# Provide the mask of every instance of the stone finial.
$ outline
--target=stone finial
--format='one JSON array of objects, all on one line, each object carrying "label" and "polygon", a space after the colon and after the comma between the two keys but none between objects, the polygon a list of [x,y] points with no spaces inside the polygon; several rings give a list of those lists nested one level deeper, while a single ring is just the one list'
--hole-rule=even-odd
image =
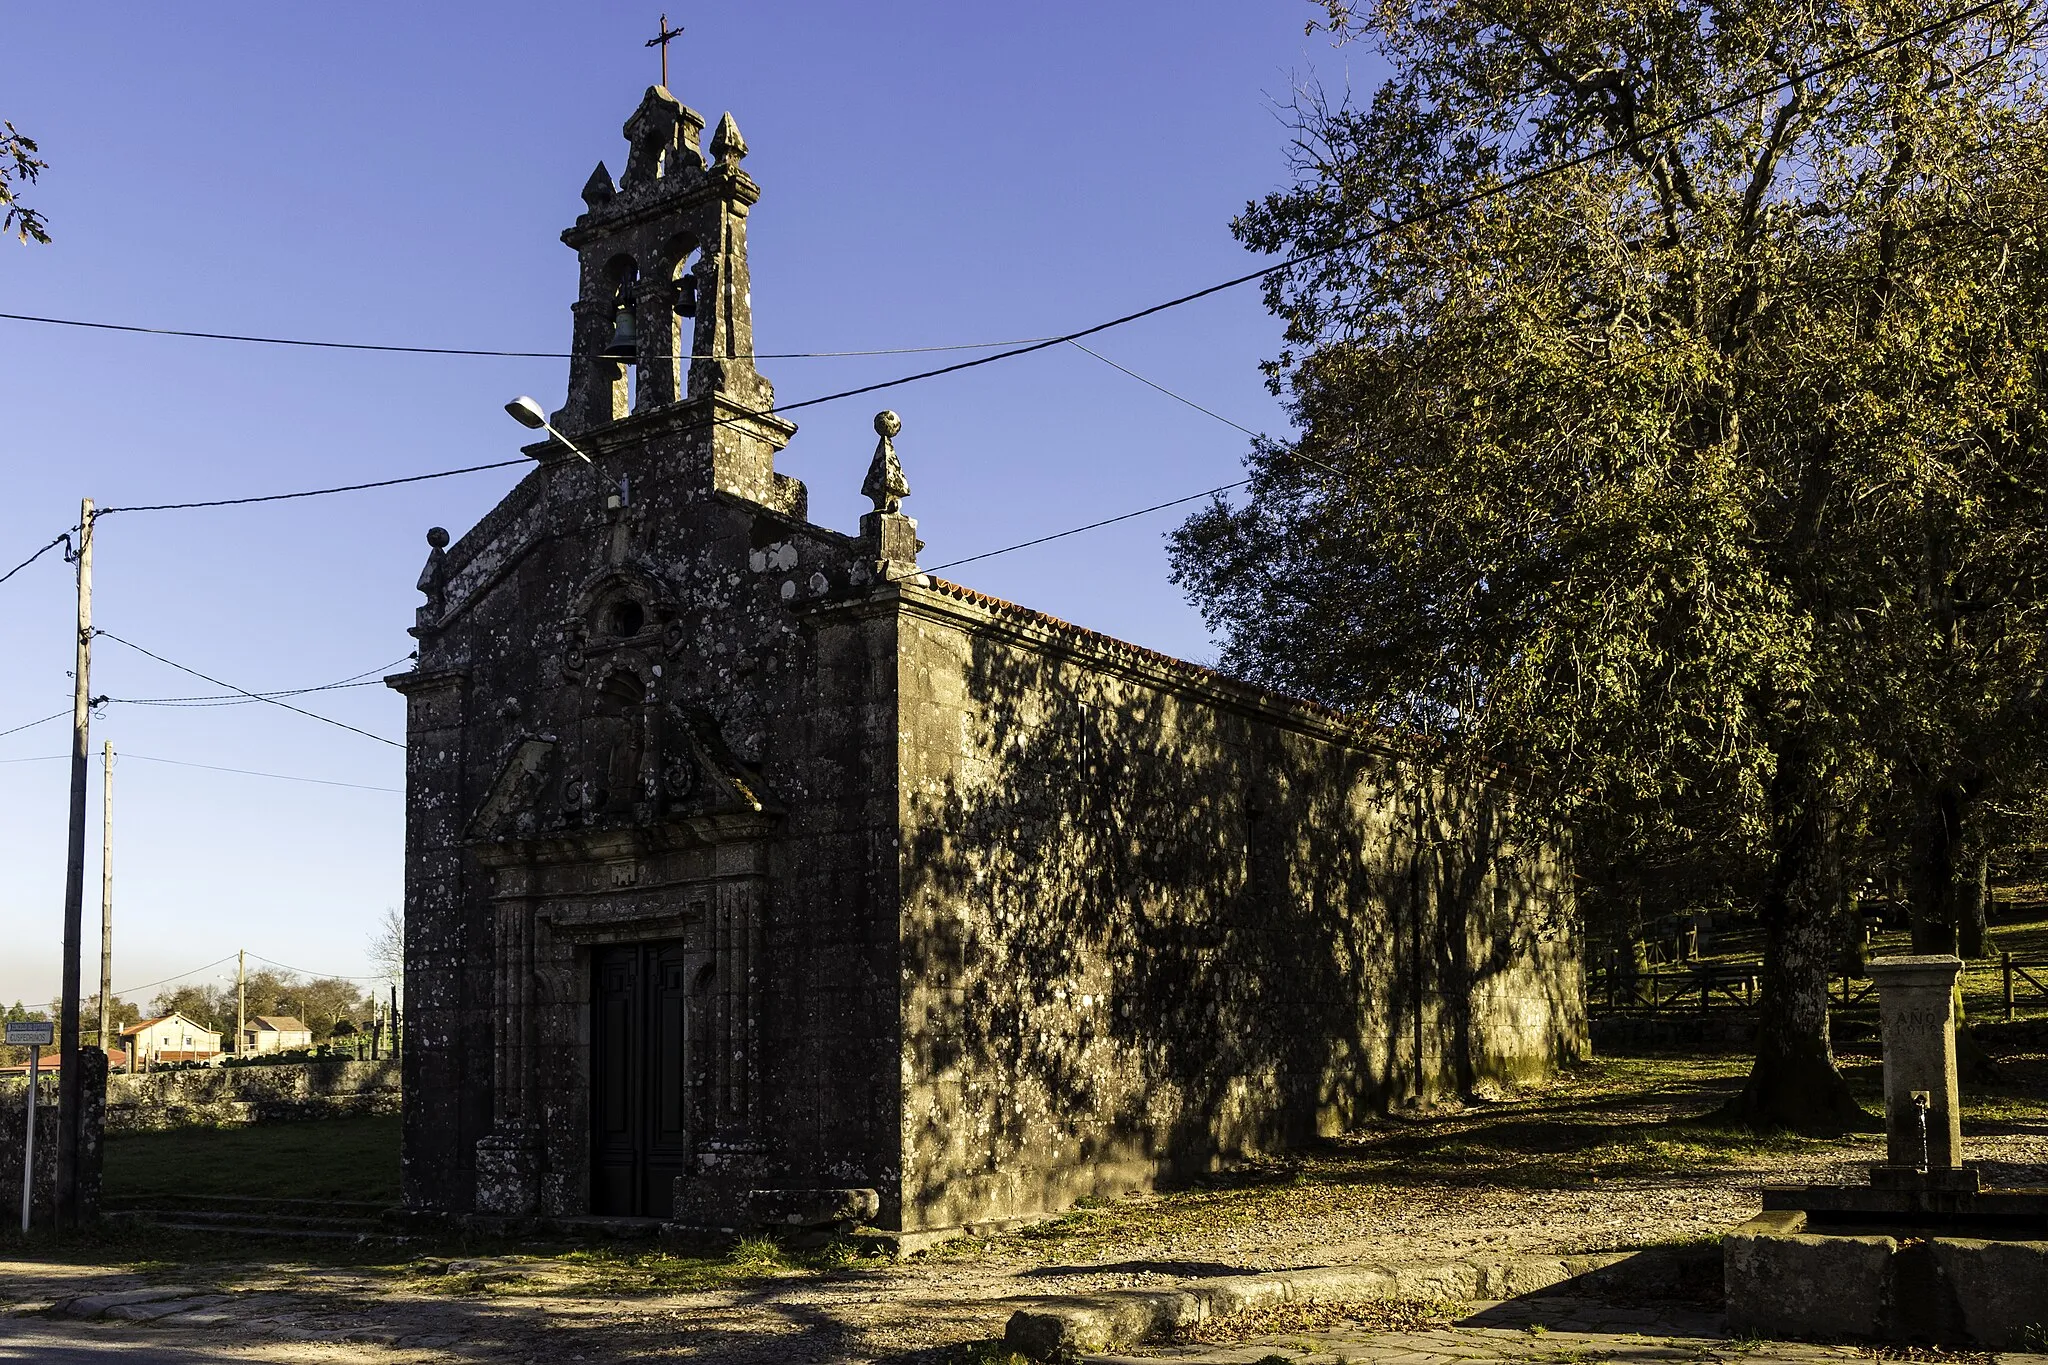
[{"label": "stone finial", "polygon": [[886,410],[876,415],[873,425],[880,439],[862,487],[862,494],[870,498],[876,512],[890,514],[900,513],[902,501],[911,491],[893,445],[893,437],[901,432],[901,420],[895,412]]},{"label": "stone finial", "polygon": [[748,155],[747,145],[730,112],[725,112],[716,128],[710,146],[715,163],[720,165],[737,164]]},{"label": "stone finial", "polygon": [[601,160],[581,190],[581,197],[590,209],[595,210],[610,202],[616,195],[616,187],[606,164]]},{"label": "stone finial", "polygon": [[649,87],[639,107],[623,126],[630,150],[621,188],[629,192],[639,190],[663,178],[702,167],[702,157],[695,140],[703,125],[701,115],[686,107],[663,87]]},{"label": "stone finial", "polygon": [[429,628],[439,618],[445,603],[445,551],[450,541],[449,531],[437,526],[429,529],[426,538],[431,551],[415,587],[428,599],[416,613],[417,628]]}]

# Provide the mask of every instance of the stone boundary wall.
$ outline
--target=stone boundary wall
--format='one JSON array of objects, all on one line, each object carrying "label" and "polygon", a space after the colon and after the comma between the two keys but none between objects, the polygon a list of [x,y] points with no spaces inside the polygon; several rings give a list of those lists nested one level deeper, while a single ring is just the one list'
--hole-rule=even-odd
[{"label": "stone boundary wall", "polygon": [[[83,1101],[80,1150],[82,1185],[81,1213],[88,1218],[97,1215],[100,1205],[106,1058],[97,1048],[81,1047]],[[0,1227],[18,1228],[26,1115],[27,1079],[0,1080]],[[40,1078],[36,1115],[35,1164],[32,1222],[46,1228],[53,1216],[51,1201],[55,1178],[57,1139],[57,1075],[45,1071]]]},{"label": "stone boundary wall", "polygon": [[170,1071],[136,1075],[119,1074],[109,1077],[105,1125],[107,1133],[147,1132],[187,1126],[232,1126],[373,1114],[397,1114],[401,1106],[400,1070],[398,1060],[364,1061],[329,1059],[302,1063]]}]

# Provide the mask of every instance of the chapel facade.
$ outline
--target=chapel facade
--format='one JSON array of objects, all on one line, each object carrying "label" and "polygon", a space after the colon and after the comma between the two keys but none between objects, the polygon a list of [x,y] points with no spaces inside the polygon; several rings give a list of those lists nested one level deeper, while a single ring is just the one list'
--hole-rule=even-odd
[{"label": "chapel facade", "polygon": [[1538,1074],[1586,1049],[1575,909],[1558,847],[1509,841],[1507,790],[1453,779],[1406,745],[1337,716],[920,573],[894,414],[882,414],[857,535],[810,523],[803,485],[774,467],[794,433],[753,361],[746,226],[759,194],[730,114],[702,147],[702,117],[654,86],[625,125],[629,156],[617,181],[600,163],[565,240],[580,260],[567,398],[519,485],[459,541],[430,531],[416,669],[388,680],[408,701],[403,1193],[409,1208],[485,1219],[604,1214],[719,1228],[860,1222],[916,1240],[1126,1190],[1347,1127],[1393,1102]]}]

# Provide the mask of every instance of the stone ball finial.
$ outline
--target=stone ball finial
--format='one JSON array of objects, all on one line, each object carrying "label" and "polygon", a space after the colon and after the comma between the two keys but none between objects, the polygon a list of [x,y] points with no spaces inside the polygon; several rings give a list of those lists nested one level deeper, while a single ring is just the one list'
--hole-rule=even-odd
[{"label": "stone ball finial", "polygon": [[429,529],[426,534],[427,543],[434,549],[438,550],[445,549],[450,542],[450,533],[444,528],[436,526]]},{"label": "stone ball finial", "polygon": [[877,513],[895,514],[900,512],[902,499],[911,491],[893,446],[893,439],[902,429],[901,420],[894,411],[884,410],[875,416],[873,426],[880,439],[862,487],[862,494],[870,498]]}]

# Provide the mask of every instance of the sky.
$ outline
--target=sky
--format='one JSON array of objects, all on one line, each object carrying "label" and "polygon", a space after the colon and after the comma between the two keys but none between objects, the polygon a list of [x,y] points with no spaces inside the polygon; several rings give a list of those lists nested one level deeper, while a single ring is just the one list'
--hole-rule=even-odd
[{"label": "sky", "polygon": [[[567,345],[576,258],[559,240],[595,162],[623,169],[622,123],[657,76],[654,7],[464,2],[311,6],[212,1],[171,7],[11,6],[0,116],[39,141],[50,168],[26,194],[48,216],[53,245],[0,244],[0,311],[151,327],[388,344],[557,352]],[[757,348],[763,353],[941,346],[1047,336],[1108,319],[1255,268],[1228,228],[1244,203],[1288,184],[1286,103],[1301,83],[1359,81],[1358,55],[1305,32],[1306,0],[1042,0],[1030,6],[792,2],[695,8],[673,0],[670,89],[711,123],[731,110],[764,193],[748,222]],[[225,508],[108,515],[97,524],[93,606],[97,640],[91,688],[114,700],[94,722],[84,958],[88,992],[97,985],[101,744],[114,744],[115,989],[145,1004],[163,979],[218,981],[236,950],[310,974],[368,975],[375,923],[402,900],[402,748],[271,705],[144,705],[224,690],[140,651],[251,691],[311,687],[403,668],[428,526],[464,532],[517,481],[518,467],[338,496]],[[78,520],[81,496],[107,508],[231,498],[385,479],[514,458],[527,436],[502,410],[515,394],[561,404],[567,362],[369,353],[124,334],[0,319],[0,573]],[[894,408],[927,566],[980,553],[1237,480],[1247,436],[1068,346],[809,410],[778,467],[807,481],[813,520],[854,531],[878,408]],[[1164,541],[1184,508],[964,565],[945,576],[1125,639],[1199,661],[1216,652],[1199,616],[1169,581]],[[69,725],[62,718],[0,736],[0,1000],[48,1001],[59,988]],[[1247,286],[1089,340],[1102,355],[1248,429],[1285,434],[1285,416],[1256,367],[1278,350],[1278,326]],[[0,732],[65,709],[71,693],[73,576],[54,552],[0,586]],[[931,367],[930,355],[762,360],[783,403]],[[385,740],[403,740],[402,699],[379,685],[314,693],[293,703]]]}]

